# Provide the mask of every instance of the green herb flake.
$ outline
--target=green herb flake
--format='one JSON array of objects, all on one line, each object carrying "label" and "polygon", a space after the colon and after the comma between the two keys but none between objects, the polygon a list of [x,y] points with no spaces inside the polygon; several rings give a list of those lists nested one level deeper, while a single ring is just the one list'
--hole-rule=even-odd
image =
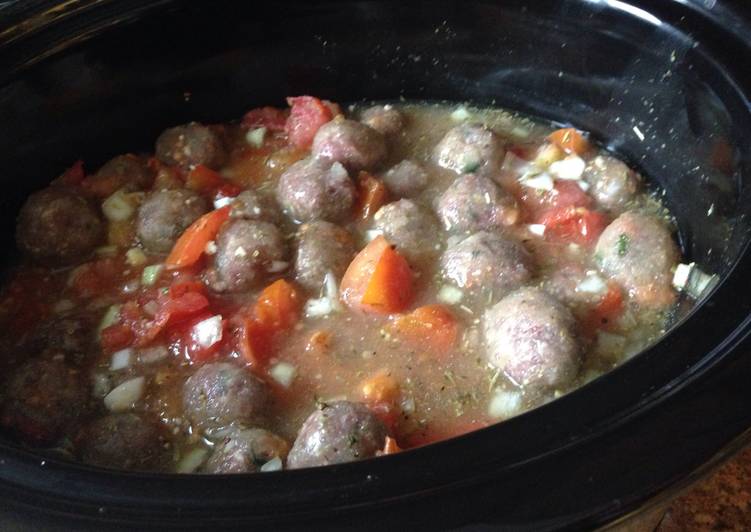
[{"label": "green herb flake", "polygon": [[618,256],[621,257],[625,256],[628,252],[630,242],[630,238],[626,233],[620,234],[616,243],[616,247]]}]

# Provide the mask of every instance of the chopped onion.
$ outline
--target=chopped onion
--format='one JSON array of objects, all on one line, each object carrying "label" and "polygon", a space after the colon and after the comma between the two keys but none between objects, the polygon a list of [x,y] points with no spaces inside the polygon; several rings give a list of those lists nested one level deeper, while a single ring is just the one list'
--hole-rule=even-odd
[{"label": "chopped onion", "polygon": [[162,272],[165,266],[161,264],[156,264],[145,267],[142,273],[141,281],[144,286],[151,286],[156,283]]},{"label": "chopped onion", "polygon": [[107,394],[103,400],[106,408],[112,412],[123,412],[131,409],[136,402],[140,399],[143,393],[145,385],[145,380],[143,376],[133,378],[122,383]]},{"label": "chopped onion", "polygon": [[376,229],[372,229],[365,232],[365,236],[366,242],[370,242],[379,236],[383,235],[383,231],[381,230]]},{"label": "chopped onion", "polygon": [[505,156],[504,160],[501,167],[501,170],[510,172],[517,175],[540,173],[540,171],[535,172],[535,168],[533,164],[526,160],[517,156],[512,151],[508,151]]},{"label": "chopped onion", "polygon": [[126,261],[128,265],[133,266],[139,266],[145,264],[148,260],[146,255],[141,249],[137,248],[130,248],[126,253]]},{"label": "chopped onion", "polygon": [[166,346],[154,346],[152,347],[140,349],[138,353],[138,359],[140,364],[152,364],[164,360],[170,354]]},{"label": "chopped onion", "polygon": [[133,349],[131,348],[127,348],[114,352],[111,359],[110,370],[116,371],[130,367],[132,361]]},{"label": "chopped onion", "polygon": [[116,222],[124,221],[129,219],[135,214],[135,207],[130,199],[122,189],[114,193],[102,202],[102,211],[104,215],[108,220]]},{"label": "chopped onion", "polygon": [[401,401],[401,408],[404,413],[410,415],[414,413],[416,409],[415,399],[411,397],[407,397]]},{"label": "chopped onion", "polygon": [[215,255],[218,249],[215,240],[209,240],[206,244],[204,251],[207,255]]},{"label": "chopped onion", "polygon": [[463,296],[463,292],[458,288],[452,285],[446,285],[442,286],[439,291],[437,297],[440,302],[451,305],[458,304],[462,300]]},{"label": "chopped onion", "polygon": [[245,138],[248,144],[256,148],[260,148],[263,144],[265,136],[267,132],[267,127],[258,127],[260,128],[251,129],[247,132]]},{"label": "chopped onion", "polygon": [[451,120],[455,122],[462,122],[470,118],[471,116],[470,112],[463,105],[452,112],[450,116]]},{"label": "chopped onion", "polygon": [[511,129],[510,133],[514,136],[520,138],[526,138],[529,136],[530,132],[527,128],[523,128],[523,127],[518,126]]},{"label": "chopped onion", "polygon": [[266,270],[271,273],[278,273],[285,270],[289,265],[288,261],[283,261],[273,260],[269,265]]},{"label": "chopped onion", "polygon": [[103,373],[95,373],[93,377],[92,386],[92,395],[99,399],[103,399],[111,390],[111,384],[109,376]]},{"label": "chopped onion", "polygon": [[222,319],[222,315],[215,315],[200,322],[194,325],[192,335],[196,342],[203,348],[207,348],[221,341],[223,333]]},{"label": "chopped onion", "polygon": [[585,278],[576,287],[574,291],[593,294],[602,294],[606,292],[608,288],[604,279],[596,273],[589,271]]},{"label": "chopped onion", "polygon": [[695,299],[699,299],[705,291],[717,282],[719,276],[712,274],[708,274],[702,271],[693,262],[689,264],[678,264],[675,270],[672,283],[677,290],[687,293],[691,297]]},{"label": "chopped onion", "polygon": [[234,197],[226,196],[219,196],[214,200],[213,204],[215,209],[219,209],[231,204],[234,200],[235,198]]},{"label": "chopped onion", "polygon": [[576,183],[580,188],[582,191],[587,192],[590,188],[590,184],[585,181],[580,179],[576,181]]},{"label": "chopped onion", "polygon": [[554,189],[554,182],[552,177],[548,173],[543,173],[535,176],[530,176],[526,173],[520,180],[522,185],[539,190],[550,191]]},{"label": "chopped onion", "polygon": [[117,319],[118,321],[121,306],[117,304],[110,306],[105,313],[103,317],[98,326],[97,330],[100,334],[103,329],[104,329],[116,323]]},{"label": "chopped onion", "polygon": [[296,375],[297,371],[296,367],[291,364],[284,362],[279,362],[270,368],[269,373],[273,379],[285,388],[289,388]]},{"label": "chopped onion", "polygon": [[556,178],[566,180],[579,180],[583,174],[586,164],[584,160],[575,155],[571,155],[562,160],[551,163],[547,171]]},{"label": "chopped onion", "polygon": [[197,471],[203,464],[208,456],[209,450],[203,447],[196,447],[184,455],[177,464],[175,468],[176,473],[187,474]]},{"label": "chopped onion", "polygon": [[488,410],[488,414],[492,417],[498,419],[506,419],[515,416],[521,412],[522,404],[522,398],[521,393],[512,391],[500,390],[496,390],[489,403]]},{"label": "chopped onion", "polygon": [[261,466],[259,470],[262,472],[266,472],[277,471],[282,470],[283,466],[282,460],[277,456],[276,456]]},{"label": "chopped onion", "polygon": [[330,314],[332,312],[337,312],[343,310],[339,299],[339,291],[337,282],[335,277],[332,272],[327,272],[324,278],[324,292],[321,298],[307,300],[304,310],[306,317],[318,317]]},{"label": "chopped onion", "polygon": [[622,355],[626,346],[627,340],[624,336],[603,331],[598,331],[596,340],[595,351],[598,355],[610,358],[618,357]]},{"label": "chopped onion", "polygon": [[545,231],[547,227],[543,224],[529,224],[527,227],[528,231],[531,233],[541,237],[544,236]]}]

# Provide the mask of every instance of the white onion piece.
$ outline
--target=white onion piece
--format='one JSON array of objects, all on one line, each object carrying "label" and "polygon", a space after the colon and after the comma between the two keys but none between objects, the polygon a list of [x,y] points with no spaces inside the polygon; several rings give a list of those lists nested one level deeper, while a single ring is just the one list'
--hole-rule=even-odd
[{"label": "white onion piece", "polygon": [[525,186],[539,190],[550,191],[554,189],[554,182],[552,177],[548,173],[544,173],[534,176],[529,176],[526,174],[520,179],[520,183]]},{"label": "white onion piece", "polygon": [[450,117],[452,121],[457,122],[462,122],[470,118],[471,116],[470,112],[463,106],[456,108],[451,114]]},{"label": "white onion piece", "polygon": [[103,400],[106,408],[112,412],[123,412],[131,409],[134,405],[141,397],[143,393],[145,385],[145,379],[141,376],[125,381],[108,393]]},{"label": "white onion piece", "polygon": [[111,384],[109,376],[104,373],[94,373],[92,381],[92,394],[95,398],[102,399],[111,391]]},{"label": "white onion piece", "polygon": [[279,362],[270,368],[269,373],[273,379],[285,388],[289,388],[295,377],[297,372],[296,367],[291,364],[284,362]]},{"label": "white onion piece", "polygon": [[521,412],[522,404],[522,397],[519,392],[500,390],[496,390],[489,403],[488,410],[488,414],[492,417],[498,419],[506,419],[515,416]]},{"label": "white onion piece", "polygon": [[304,306],[304,312],[307,317],[313,318],[325,316],[333,312],[333,307],[330,299],[325,297],[321,297],[323,298],[309,299]]},{"label": "white onion piece", "polygon": [[184,455],[177,464],[175,468],[176,473],[185,474],[193,473],[202,466],[208,456],[209,452],[206,448],[200,447],[196,447]]},{"label": "white onion piece", "polygon": [[440,289],[437,296],[438,300],[443,303],[451,305],[458,304],[463,298],[463,292],[458,288],[452,285],[443,285]]},{"label": "white onion piece", "polygon": [[105,313],[100,322],[97,329],[99,333],[104,329],[116,323],[119,317],[121,305],[116,304],[110,306]]},{"label": "white onion piece", "polygon": [[126,261],[128,265],[133,266],[139,266],[145,264],[148,260],[146,255],[141,249],[137,248],[130,248],[126,253]]},{"label": "white onion piece", "polygon": [[231,204],[234,200],[235,198],[227,196],[220,196],[215,199],[213,203],[215,209],[219,209]]},{"label": "white onion piece", "polygon": [[168,357],[169,352],[166,346],[152,346],[154,347],[144,348],[139,350],[138,357],[139,363],[144,364],[150,364],[162,361]]},{"label": "white onion piece", "polygon": [[115,371],[128,368],[132,364],[133,348],[126,348],[113,353],[112,355],[110,367],[110,370]]},{"label": "white onion piece", "polygon": [[602,294],[606,292],[608,288],[604,279],[596,273],[588,273],[584,279],[576,286],[575,291],[578,292],[594,294]]},{"label": "white onion piece", "polygon": [[283,464],[281,458],[277,456],[273,458],[261,466],[259,470],[262,472],[278,471],[283,469]]},{"label": "white onion piece", "polygon": [[215,315],[196,324],[193,328],[192,335],[196,342],[203,348],[207,348],[221,341],[223,333],[222,319],[222,315]]},{"label": "white onion piece", "polygon": [[286,261],[281,261],[273,260],[269,265],[266,270],[271,273],[278,273],[285,270],[290,264]]},{"label": "white onion piece", "polygon": [[118,222],[130,219],[135,214],[135,207],[126,194],[122,190],[118,190],[102,202],[102,211],[104,215],[108,220]]},{"label": "white onion piece", "polygon": [[259,128],[250,129],[246,134],[245,138],[247,143],[252,146],[256,148],[262,147],[267,131],[267,127],[257,127]]},{"label": "white onion piece", "polygon": [[694,263],[686,264],[681,263],[676,266],[673,278],[672,283],[675,288],[680,291],[684,289],[688,282],[689,277],[694,266]]},{"label": "white onion piece", "polygon": [[689,264],[679,264],[676,268],[673,279],[673,285],[677,290],[685,292],[691,297],[698,300],[706,290],[715,284],[718,279],[717,275],[705,273],[698,268],[694,262]]},{"label": "white onion piece", "polygon": [[580,179],[576,181],[576,183],[582,191],[587,192],[590,188],[590,184],[585,181]]},{"label": "white onion piece", "polygon": [[379,236],[383,236],[383,232],[382,230],[374,229],[370,229],[372,230],[367,230],[365,233],[365,238],[366,242],[370,242]]},{"label": "white onion piece", "polygon": [[544,236],[545,231],[547,227],[543,224],[529,224],[527,227],[528,231],[533,234],[541,237]]},{"label": "white onion piece", "polygon": [[584,160],[575,155],[570,155],[562,160],[551,163],[547,171],[556,178],[564,180],[579,180],[583,174],[586,164]]}]

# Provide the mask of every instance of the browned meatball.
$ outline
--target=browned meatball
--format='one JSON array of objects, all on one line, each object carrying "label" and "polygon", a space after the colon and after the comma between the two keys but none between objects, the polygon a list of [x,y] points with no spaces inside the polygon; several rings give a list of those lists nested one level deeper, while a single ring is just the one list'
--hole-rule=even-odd
[{"label": "browned meatball", "polygon": [[226,152],[222,139],[219,134],[209,127],[195,122],[178,126],[165,130],[157,139],[155,149],[156,156],[162,163],[179,166],[186,169],[201,164],[214,169],[221,167],[226,158]]},{"label": "browned meatball", "polygon": [[285,440],[266,430],[255,428],[233,431],[217,444],[211,456],[204,467],[204,472],[213,474],[248,473],[257,472],[262,465],[277,457],[282,461],[286,459],[290,446]]},{"label": "browned meatball", "polygon": [[169,252],[177,239],[191,223],[208,211],[208,205],[205,199],[193,191],[185,189],[174,189],[153,192],[144,200],[138,212],[137,223],[137,233],[142,243],[149,251],[165,253]]},{"label": "browned meatball", "polygon": [[50,443],[72,427],[79,418],[89,409],[89,384],[79,371],[67,363],[62,354],[33,359],[16,369],[5,383],[3,394],[2,424],[12,429],[30,442],[39,444]]},{"label": "browned meatball", "polygon": [[403,199],[384,206],[378,210],[374,216],[374,229],[379,230],[390,243],[394,244],[401,253],[410,260],[413,260],[437,254],[440,248],[439,234],[440,230],[438,222],[431,212],[410,200]]},{"label": "browned meatball", "polygon": [[401,112],[391,105],[388,104],[384,105],[379,105],[371,107],[363,111],[361,115],[361,122],[381,133],[386,136],[395,135],[401,132],[404,126],[404,117]]},{"label": "browned meatball", "polygon": [[591,186],[589,192],[604,209],[619,214],[626,210],[634,201],[640,189],[641,184],[639,175],[622,162],[610,156],[597,156],[585,166],[584,178]]},{"label": "browned meatball", "polygon": [[329,404],[325,404],[309,416],[303,424],[288,456],[288,467],[291,469],[320,466],[349,462],[374,456],[377,451],[383,448],[387,431],[383,422],[362,404],[346,401],[339,401]]},{"label": "browned meatball", "polygon": [[96,329],[95,323],[84,314],[83,316],[65,316],[47,320],[41,323],[33,331],[25,347],[35,352],[40,352],[50,349],[62,351],[67,354],[72,362],[81,362],[86,353],[90,351],[92,346],[97,339],[95,333]]},{"label": "browned meatball", "polygon": [[307,158],[292,165],[281,175],[277,188],[277,200],[284,210],[296,221],[305,222],[316,220],[326,220],[332,222],[344,221],[351,216],[356,194],[354,185],[345,168],[339,163],[323,158]]},{"label": "browned meatball", "polygon": [[428,173],[419,163],[409,160],[404,160],[393,167],[383,175],[383,181],[390,192],[399,196],[410,197],[417,195],[428,185],[429,179]]},{"label": "browned meatball", "polygon": [[475,173],[487,176],[492,176],[499,170],[505,155],[505,149],[501,140],[492,130],[481,124],[465,123],[450,129],[443,138],[436,146],[433,153],[433,159],[438,165],[459,173]]},{"label": "browned meatball", "polygon": [[537,288],[521,288],[507,296],[484,313],[484,334],[488,361],[524,390],[532,394],[565,389],[577,376],[580,366],[580,350],[574,332],[575,321],[569,310],[550,295]]},{"label": "browned meatball", "polygon": [[253,190],[245,190],[236,197],[232,202],[230,216],[233,218],[241,218],[251,220],[260,220],[275,223],[279,222],[281,217],[278,207],[272,199],[262,195]]},{"label": "browned meatball", "polygon": [[458,233],[485,230],[491,230],[515,224],[519,220],[520,210],[515,199],[489,179],[478,175],[469,174],[458,177],[440,197],[437,202],[436,211],[446,230]]},{"label": "browned meatball", "polygon": [[106,163],[93,175],[88,178],[93,184],[93,188],[97,189],[96,182],[101,181],[106,182],[108,187],[114,189],[119,189],[124,187],[130,190],[144,190],[151,187],[155,178],[155,172],[148,164],[146,159],[133,154],[125,154],[114,157]]},{"label": "browned meatball", "polygon": [[352,237],[349,232],[338,226],[326,221],[315,221],[301,226],[297,238],[297,249],[295,259],[295,278],[298,283],[309,291],[316,293],[322,289],[326,274],[331,273],[337,281],[341,278],[355,254],[356,250]]},{"label": "browned meatball", "polygon": [[375,168],[386,156],[387,149],[383,136],[373,128],[355,121],[343,119],[336,119],[321,126],[315,136],[312,147],[312,154],[318,157],[325,157],[339,162],[351,171]]},{"label": "browned meatball", "polygon": [[79,450],[82,461],[89,464],[112,469],[144,471],[167,471],[170,461],[169,441],[164,430],[157,423],[132,413],[107,415],[94,421],[84,428],[78,436]]},{"label": "browned meatball", "polygon": [[203,366],[187,379],[183,388],[183,403],[186,416],[200,429],[214,429],[235,423],[242,424],[253,424],[263,417],[268,400],[268,391],[265,384],[247,370],[228,363],[211,363]]},{"label": "browned meatball", "polygon": [[680,255],[678,248],[665,224],[655,216],[630,211],[621,215],[609,225],[601,235],[595,249],[595,257],[599,262],[603,271],[610,276],[626,290],[637,303],[652,308],[663,308],[672,304],[675,298],[675,292],[672,286],[672,272],[678,262]]},{"label": "browned meatball", "polygon": [[104,238],[104,226],[96,210],[83,198],[70,190],[62,188],[47,188],[32,194],[21,209],[17,223],[16,234],[17,243],[21,249],[35,260],[52,265],[65,265],[80,261],[90,254]]},{"label": "browned meatball", "polygon": [[511,291],[521,286],[530,279],[532,268],[532,257],[521,244],[498,233],[479,232],[455,243],[450,244],[441,257],[440,264],[443,277],[462,289],[465,298],[469,303],[481,302],[486,304],[497,301]]},{"label": "browned meatball", "polygon": [[241,291],[249,289],[265,279],[268,273],[277,273],[286,269],[288,265],[286,261],[288,253],[287,245],[281,232],[276,226],[268,222],[240,219],[236,219],[225,224],[219,232],[216,242],[216,253],[214,257],[214,267],[210,277],[211,287],[218,291]]}]

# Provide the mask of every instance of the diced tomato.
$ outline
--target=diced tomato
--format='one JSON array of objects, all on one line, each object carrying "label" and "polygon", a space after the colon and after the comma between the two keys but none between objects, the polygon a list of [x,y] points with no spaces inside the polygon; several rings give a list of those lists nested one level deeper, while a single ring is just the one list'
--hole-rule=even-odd
[{"label": "diced tomato", "polygon": [[123,278],[124,263],[121,257],[108,257],[81,265],[72,272],[71,284],[75,292],[81,297],[95,297],[116,287]]},{"label": "diced tomato", "polygon": [[358,178],[358,200],[355,209],[358,218],[362,220],[367,220],[377,212],[387,201],[388,194],[385,184],[379,179],[367,172],[361,171]]},{"label": "diced tomato", "polygon": [[207,194],[219,188],[225,181],[220,174],[213,170],[202,164],[197,164],[188,174],[186,180],[185,187],[200,193]]},{"label": "diced tomato", "polygon": [[239,195],[243,190],[243,188],[233,183],[229,183],[225,182],[225,183],[218,187],[216,190],[214,199],[217,200],[223,198],[233,198]]},{"label": "diced tomato", "polygon": [[594,201],[591,196],[584,192],[575,182],[566,180],[560,180],[555,183],[553,190],[543,192],[527,187],[523,187],[521,195],[519,199],[528,213],[528,219],[534,223],[543,223],[543,219],[549,212],[559,210],[568,207],[582,207],[589,208],[593,205]]},{"label": "diced tomato", "polygon": [[590,146],[588,142],[580,132],[573,128],[564,128],[555,131],[548,136],[548,140],[555,144],[560,148],[567,153],[573,153],[578,155],[582,155],[589,151]]},{"label": "diced tomato", "polygon": [[254,128],[265,127],[271,131],[284,131],[287,119],[287,113],[283,110],[268,106],[256,108],[249,111],[243,116],[242,125],[248,128]]},{"label": "diced tomato", "polygon": [[402,451],[397,442],[396,439],[389,436],[387,436],[383,450],[381,451],[382,455],[386,455],[395,454]]},{"label": "diced tomato", "polygon": [[459,331],[459,325],[450,310],[443,305],[435,304],[420,307],[408,314],[395,317],[391,327],[397,335],[414,347],[426,350],[432,354],[439,356],[446,354],[455,345]]},{"label": "diced tomato", "polygon": [[540,221],[546,227],[545,238],[550,241],[565,243],[573,243],[588,246],[595,242],[608,224],[607,218],[604,214],[581,207],[570,206],[546,212]]},{"label": "diced tomato", "polygon": [[115,324],[103,329],[100,334],[100,340],[102,348],[105,352],[111,352],[119,350],[129,346],[136,340],[135,334],[129,326],[122,324]]},{"label": "diced tomato", "polygon": [[622,290],[613,282],[609,283],[608,290],[597,304],[585,317],[582,323],[585,334],[592,335],[599,329],[609,330],[613,328],[614,322],[620,317],[624,310],[624,304]]},{"label": "diced tomato", "polygon": [[209,241],[213,240],[224,222],[229,218],[230,206],[226,206],[203,215],[184,231],[175,244],[165,262],[168,269],[175,269],[193,265],[202,256]]},{"label": "diced tomato", "polygon": [[170,297],[162,304],[157,317],[161,315],[166,317],[166,325],[177,323],[192,317],[209,307],[209,302],[205,295],[197,292],[191,292],[189,291],[177,297]]},{"label": "diced tomato", "polygon": [[[171,329],[170,337],[175,348],[187,359],[195,363],[200,363],[205,362],[215,357],[224,343],[226,335],[222,333],[222,336],[220,340],[208,346],[202,344],[197,335],[196,326],[208,319],[213,317],[213,313],[203,310],[188,320]],[[222,321],[221,326],[223,330],[226,324]]]},{"label": "diced tomato", "polygon": [[288,97],[287,101],[291,108],[290,113],[285,125],[285,130],[288,136],[289,142],[296,147],[304,149],[310,148],[316,133],[321,126],[333,119],[334,115],[330,107],[319,99],[311,96],[298,96],[296,97]]},{"label": "diced tomato", "polygon": [[399,382],[386,370],[381,370],[364,381],[360,384],[360,390],[363,400],[367,403],[375,404],[378,403],[388,403],[394,405],[400,393]]},{"label": "diced tomato", "polygon": [[202,282],[191,275],[180,275],[171,284],[169,288],[169,294],[171,298],[178,298],[190,292],[193,292],[206,295],[206,287]]},{"label": "diced tomato", "polygon": [[244,319],[239,338],[240,350],[247,363],[254,367],[263,366],[267,361],[271,353],[272,337],[272,331],[263,324],[251,317]]},{"label": "diced tomato", "polygon": [[85,177],[84,165],[83,160],[78,160],[58,178],[60,183],[71,186],[76,186],[81,184]]}]

